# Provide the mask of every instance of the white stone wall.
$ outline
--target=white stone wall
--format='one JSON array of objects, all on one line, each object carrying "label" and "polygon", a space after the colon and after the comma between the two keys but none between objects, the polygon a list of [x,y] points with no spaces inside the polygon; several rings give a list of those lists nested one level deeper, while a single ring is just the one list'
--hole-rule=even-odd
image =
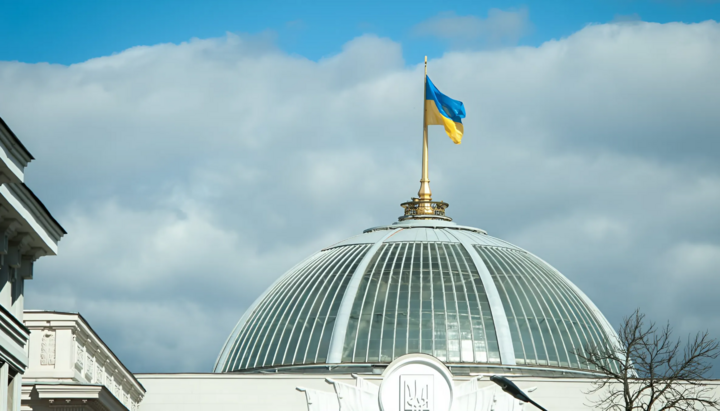
[{"label": "white stone wall", "polygon": [[[356,384],[350,375],[235,374],[138,374],[137,377],[147,390],[145,398],[139,408],[140,411],[208,411],[212,410],[235,411],[259,410],[308,411],[305,394],[296,390],[297,387],[333,392],[333,387],[325,382],[325,378],[329,378],[352,385]],[[587,406],[588,400],[583,392],[590,387],[590,379],[512,377],[513,381],[523,390],[538,387],[530,396],[537,402],[552,411],[571,411],[592,410]],[[480,387],[495,385],[485,378],[480,380]],[[455,377],[455,385],[467,381],[470,377]],[[374,380],[379,384],[380,376],[362,376]],[[533,411],[532,407],[526,406],[525,411]]]}]

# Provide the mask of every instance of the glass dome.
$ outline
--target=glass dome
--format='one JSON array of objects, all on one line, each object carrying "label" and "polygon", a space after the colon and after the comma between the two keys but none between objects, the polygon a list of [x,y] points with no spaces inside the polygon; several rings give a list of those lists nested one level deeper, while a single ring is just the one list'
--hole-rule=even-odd
[{"label": "glass dome", "polygon": [[385,365],[407,353],[426,353],[454,366],[493,366],[577,370],[589,369],[575,354],[588,344],[606,345],[615,334],[604,317],[587,296],[556,270],[538,257],[510,243],[487,235],[483,230],[459,226],[452,222],[429,220],[406,220],[393,225],[374,228],[316,253],[281,276],[244,314],[226,342],[215,366],[215,372],[228,372],[302,368],[313,366],[349,367],[365,365]]}]

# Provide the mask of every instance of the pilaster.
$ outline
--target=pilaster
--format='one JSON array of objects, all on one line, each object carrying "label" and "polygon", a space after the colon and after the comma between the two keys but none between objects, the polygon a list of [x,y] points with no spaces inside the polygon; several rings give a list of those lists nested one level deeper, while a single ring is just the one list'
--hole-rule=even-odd
[{"label": "pilaster", "polygon": [[9,364],[4,362],[0,367],[0,411],[8,411],[8,394]]},{"label": "pilaster", "polygon": [[18,411],[21,409],[22,383],[22,373],[17,373],[14,377],[11,384],[8,388],[8,393],[11,397],[10,406],[10,411]]}]

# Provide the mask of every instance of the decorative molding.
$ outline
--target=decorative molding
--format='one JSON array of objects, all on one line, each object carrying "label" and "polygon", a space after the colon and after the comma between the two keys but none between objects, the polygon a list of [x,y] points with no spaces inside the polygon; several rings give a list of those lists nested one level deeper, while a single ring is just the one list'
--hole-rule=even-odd
[{"label": "decorative molding", "polygon": [[77,364],[81,370],[84,366],[84,348],[76,338],[76,366]]},{"label": "decorative molding", "polygon": [[22,256],[23,260],[29,260],[32,262],[34,262],[41,257],[47,255],[47,251],[40,247],[32,247],[24,252]]},{"label": "decorative molding", "polygon": [[[335,392],[301,387],[296,387],[297,390],[305,393],[308,410],[313,411],[360,410],[373,411],[525,411],[525,403],[517,400],[493,383],[481,388],[478,382],[483,377],[474,377],[467,381],[453,381],[453,376],[449,369],[440,360],[425,354],[408,354],[393,361],[385,370],[379,387],[365,376],[351,375],[356,380],[354,385],[330,378],[324,378],[327,383],[333,385]],[[368,377],[377,380],[376,376]],[[534,387],[527,392],[535,391]]]},{"label": "decorative molding", "polygon": [[[33,237],[30,233],[18,231],[22,228],[21,222],[13,218],[0,219],[0,265],[4,265],[7,257],[7,264],[13,268],[20,269],[21,276],[25,279],[32,279],[32,265],[38,258],[48,254],[46,250],[41,247],[33,247]],[[6,214],[7,210],[5,207],[0,207],[0,214]]]},{"label": "decorative molding", "polygon": [[400,357],[387,366],[382,375],[383,379],[379,391],[379,400],[380,410],[387,411],[395,410],[400,404],[400,411],[451,411],[454,394],[453,376],[445,364],[436,358],[426,354],[409,354]]},{"label": "decorative molding", "polygon": [[33,277],[33,271],[34,261],[38,258],[34,258],[25,254],[22,255],[22,260],[20,268],[18,270],[20,277],[26,280],[31,280]]},{"label": "decorative molding", "polygon": [[56,358],[56,335],[54,330],[48,330],[43,332],[41,347],[40,364],[43,365],[50,365],[54,366]]},{"label": "decorative molding", "polygon": [[[4,260],[5,256],[9,251],[10,240],[14,237],[18,229],[22,227],[20,223],[16,220],[12,218],[3,218],[0,222],[0,264],[4,265]],[[2,207],[3,214],[7,213],[6,207]]]},{"label": "decorative molding", "polygon": [[86,355],[86,361],[87,367],[85,367],[86,369],[86,376],[89,382],[93,382],[94,376],[93,376],[95,369],[95,358],[88,352]]},{"label": "decorative molding", "polygon": [[9,245],[12,247],[16,247],[17,252],[17,256],[15,256],[15,261],[12,262],[15,264],[8,263],[16,268],[20,268],[22,258],[22,254],[32,248],[30,245],[33,239],[30,233],[24,232],[18,232],[10,241]]},{"label": "decorative molding", "polygon": [[[128,411],[129,406],[124,404],[105,387],[96,385],[80,384],[55,384],[35,383],[35,384],[23,384],[23,406],[30,398],[30,393],[35,392],[37,396],[35,400],[46,401],[46,407],[51,410],[57,410],[68,411],[72,410],[93,411]],[[40,407],[42,410],[47,408]]]}]

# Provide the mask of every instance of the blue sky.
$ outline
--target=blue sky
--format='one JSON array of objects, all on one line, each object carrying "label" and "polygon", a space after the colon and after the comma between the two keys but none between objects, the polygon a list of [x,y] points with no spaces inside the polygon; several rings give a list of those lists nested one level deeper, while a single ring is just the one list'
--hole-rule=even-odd
[{"label": "blue sky", "polygon": [[[284,51],[315,60],[338,53],[345,42],[364,33],[372,33],[401,42],[406,62],[417,62],[425,54],[438,57],[450,47],[448,43],[434,37],[420,35],[414,28],[420,23],[443,13],[486,18],[492,8],[508,11],[527,10],[530,24],[518,43],[536,46],[547,40],[565,37],[592,23],[604,23],[619,19],[640,19],[651,22],[681,21],[687,23],[720,19],[720,1],[659,1],[605,0],[563,1],[551,0],[518,2],[496,1],[458,1],[448,2],[417,0],[409,1],[220,1],[157,0],[153,1],[43,1],[31,0],[23,1],[1,0],[0,29],[0,60],[70,64],[118,52],[134,46],[184,42],[194,37],[201,38],[221,37],[227,32],[269,35]],[[474,47],[472,43],[461,47]]]}]

